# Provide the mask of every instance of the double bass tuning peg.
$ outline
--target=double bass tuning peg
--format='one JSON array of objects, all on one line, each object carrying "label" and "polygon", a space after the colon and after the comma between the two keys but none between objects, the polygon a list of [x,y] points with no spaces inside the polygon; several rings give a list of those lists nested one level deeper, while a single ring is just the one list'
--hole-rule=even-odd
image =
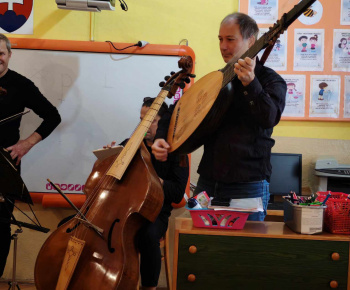
[{"label": "double bass tuning peg", "polygon": [[160,82],[159,85],[160,87],[164,87],[165,83],[164,81]]},{"label": "double bass tuning peg", "polygon": [[176,84],[182,89],[184,89],[186,85],[185,84],[186,83],[182,82]]},{"label": "double bass tuning peg", "polygon": [[167,81],[169,78],[170,80],[170,76],[166,76],[163,78]]},{"label": "double bass tuning peg", "polygon": [[195,78],[197,76],[195,74],[191,74],[191,73],[187,75],[191,78]]},{"label": "double bass tuning peg", "polygon": [[183,81],[188,84],[189,83],[191,82],[190,78],[188,77],[184,78],[182,78]]}]

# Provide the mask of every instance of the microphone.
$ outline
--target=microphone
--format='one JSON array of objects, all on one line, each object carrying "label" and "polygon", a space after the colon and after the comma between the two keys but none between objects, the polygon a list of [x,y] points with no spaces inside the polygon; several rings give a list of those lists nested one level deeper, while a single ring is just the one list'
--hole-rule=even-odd
[{"label": "microphone", "polygon": [[142,47],[144,47],[148,44],[150,44],[146,41],[140,40],[142,41],[138,41],[137,46]]}]

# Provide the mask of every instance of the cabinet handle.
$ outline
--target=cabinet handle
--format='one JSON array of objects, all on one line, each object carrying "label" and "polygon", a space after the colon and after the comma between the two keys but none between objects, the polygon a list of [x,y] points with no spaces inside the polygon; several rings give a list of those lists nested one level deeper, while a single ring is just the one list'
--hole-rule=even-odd
[{"label": "cabinet handle", "polygon": [[188,277],[188,281],[190,282],[194,282],[196,280],[196,276],[193,274],[189,274]]},{"label": "cabinet handle", "polygon": [[332,260],[336,261],[340,259],[340,257],[339,253],[334,252],[334,254],[333,252],[331,256]]},{"label": "cabinet handle", "polygon": [[196,246],[193,245],[189,247],[189,253],[194,254],[198,251],[197,250]]},{"label": "cabinet handle", "polygon": [[338,282],[334,280],[330,282],[330,287],[334,289],[334,288],[338,288]]}]

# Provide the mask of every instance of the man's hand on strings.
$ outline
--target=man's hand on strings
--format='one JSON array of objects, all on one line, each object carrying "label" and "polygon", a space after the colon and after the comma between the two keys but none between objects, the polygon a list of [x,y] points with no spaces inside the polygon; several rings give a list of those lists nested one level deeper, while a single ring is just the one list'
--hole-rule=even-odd
[{"label": "man's hand on strings", "polygon": [[152,147],[152,152],[156,159],[160,161],[166,161],[168,156],[168,150],[170,147],[170,145],[163,139],[156,139],[153,144]]},{"label": "man's hand on strings", "polygon": [[234,66],[234,71],[237,75],[238,79],[242,82],[243,86],[247,86],[254,80],[255,76],[254,69],[255,69],[256,61],[256,57],[253,59],[247,57],[243,60],[244,59],[239,59],[237,63]]}]

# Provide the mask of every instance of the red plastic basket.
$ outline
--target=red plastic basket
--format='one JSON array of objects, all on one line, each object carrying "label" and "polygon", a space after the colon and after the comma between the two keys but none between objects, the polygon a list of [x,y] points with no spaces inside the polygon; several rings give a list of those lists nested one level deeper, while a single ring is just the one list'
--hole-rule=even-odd
[{"label": "red plastic basket", "polygon": [[[350,234],[350,199],[348,199],[348,194],[343,193],[339,192],[330,192],[331,194],[330,198],[326,202],[327,208],[325,209],[324,224],[326,230],[332,233],[339,234]],[[318,192],[318,201],[324,201],[328,193],[329,192]]]},{"label": "red plastic basket", "polygon": [[223,210],[212,210],[196,209],[192,209],[186,208],[189,210],[195,227],[200,227],[220,229],[243,229],[243,228],[250,213],[244,212],[231,211]]}]

